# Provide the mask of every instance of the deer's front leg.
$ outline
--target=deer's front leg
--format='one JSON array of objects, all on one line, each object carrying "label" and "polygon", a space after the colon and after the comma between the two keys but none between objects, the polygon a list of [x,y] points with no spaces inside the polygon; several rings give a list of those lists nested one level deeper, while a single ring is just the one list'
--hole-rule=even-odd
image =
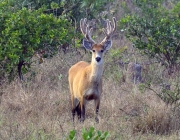
[{"label": "deer's front leg", "polygon": [[95,114],[96,112],[95,116],[95,120],[98,124],[99,122],[98,116],[100,103],[100,98],[99,98],[95,100]]}]

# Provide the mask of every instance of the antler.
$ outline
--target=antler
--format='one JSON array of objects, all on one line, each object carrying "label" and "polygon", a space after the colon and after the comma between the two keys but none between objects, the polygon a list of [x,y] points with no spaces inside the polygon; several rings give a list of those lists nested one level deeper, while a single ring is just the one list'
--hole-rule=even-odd
[{"label": "antler", "polygon": [[86,19],[81,19],[80,22],[80,28],[82,33],[87,40],[94,44],[97,43],[92,39],[91,35],[93,28],[90,28],[89,30],[89,24],[87,24],[87,19],[85,18]]},{"label": "antler", "polygon": [[111,20],[110,22],[108,18],[106,22],[107,24],[106,30],[104,27],[103,30],[103,31],[106,36],[100,44],[104,45],[103,44],[108,40],[111,39],[111,38],[114,33],[116,29],[117,24],[116,23],[116,19],[117,18],[113,17],[113,29],[112,27]]}]

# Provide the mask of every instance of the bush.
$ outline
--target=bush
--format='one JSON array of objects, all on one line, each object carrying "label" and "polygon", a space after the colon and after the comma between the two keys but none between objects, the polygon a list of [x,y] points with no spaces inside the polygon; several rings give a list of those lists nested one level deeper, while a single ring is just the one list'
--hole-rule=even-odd
[{"label": "bush", "polygon": [[12,80],[18,73],[22,80],[22,74],[27,72],[31,66],[33,62],[31,58],[33,57],[36,52],[44,52],[45,57],[46,55],[52,56],[57,53],[58,49],[58,45],[67,42],[71,42],[73,35],[73,29],[70,22],[66,18],[62,17],[57,18],[52,15],[48,15],[43,13],[43,9],[35,10],[29,10],[25,8],[18,10],[13,10],[15,11],[7,10],[13,8],[8,2],[4,1],[4,2],[0,4],[0,18],[1,16],[0,24],[1,28],[0,39],[0,67],[3,72],[8,76],[8,78]]},{"label": "bush", "polygon": [[160,62],[168,68],[170,68],[170,70],[176,66],[180,66],[180,47],[179,43],[180,33],[180,20],[177,13],[180,11],[178,7],[179,7],[180,3],[177,4],[177,6],[175,2],[172,9],[163,6],[163,0],[156,0],[158,1],[151,0],[147,1],[141,0],[135,1],[137,0],[133,1],[137,9],[138,10],[131,13],[133,14],[129,14],[124,17],[126,18],[121,19],[119,23],[121,29],[122,27],[124,31],[125,29],[126,36],[133,44],[134,47],[137,48],[150,57],[156,58],[157,61]]}]

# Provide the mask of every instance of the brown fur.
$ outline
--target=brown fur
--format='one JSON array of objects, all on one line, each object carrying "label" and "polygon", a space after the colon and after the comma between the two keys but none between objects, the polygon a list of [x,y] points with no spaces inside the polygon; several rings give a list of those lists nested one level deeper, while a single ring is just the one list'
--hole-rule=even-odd
[{"label": "brown fur", "polygon": [[[95,51],[97,52],[92,52],[92,62],[90,64],[86,62],[82,61],[79,62],[72,66],[69,70],[69,83],[71,95],[72,105],[73,120],[74,120],[75,110],[82,121],[85,119],[85,106],[87,101],[91,100],[95,100],[96,114],[98,114],[99,107],[100,101],[100,95],[102,91],[102,81],[101,77],[102,77],[103,66],[103,62],[102,63],[97,65],[93,60],[95,57],[96,53],[98,53],[102,54],[101,55],[102,62],[103,60],[103,53],[100,53],[103,49],[103,46],[99,44],[98,46],[97,44],[93,46],[92,50],[97,50]],[[96,121],[98,121],[97,115],[96,117]],[[81,112],[81,114],[77,113],[80,112]],[[77,106],[81,105],[80,106],[80,107]]]}]

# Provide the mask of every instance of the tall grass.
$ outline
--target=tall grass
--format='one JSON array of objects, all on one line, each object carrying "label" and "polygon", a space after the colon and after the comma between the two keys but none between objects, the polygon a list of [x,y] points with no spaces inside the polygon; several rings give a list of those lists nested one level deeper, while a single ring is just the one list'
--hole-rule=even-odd
[{"label": "tall grass", "polygon": [[[91,53],[86,53],[82,50],[75,51],[70,51],[65,54],[61,53],[51,59],[47,59],[41,65],[35,64],[31,71],[27,74],[24,82],[22,83],[17,79],[10,84],[4,86],[2,98],[0,106],[0,139],[4,140],[7,139],[35,140],[64,139],[68,137],[70,130],[76,130],[76,135],[77,139],[81,139],[82,131],[83,127],[87,129],[93,126],[95,130],[108,131],[110,135],[109,139],[126,140],[124,139],[131,140],[138,139],[142,140],[149,139],[176,140],[180,139],[180,126],[179,122],[180,114],[178,110],[172,112],[173,105],[168,105],[161,99],[150,89],[139,89],[139,85],[127,84],[124,79],[126,72],[126,64],[122,65],[119,65],[119,60],[128,62],[129,61],[134,61],[142,62],[147,59],[131,48],[129,48],[119,52],[119,54],[113,58],[111,51],[105,55],[106,62],[105,62],[103,78],[103,95],[102,93],[99,115],[100,122],[97,124],[94,120],[94,102],[87,103],[86,115],[86,119],[84,123],[79,123],[76,117],[74,125],[72,122],[70,98],[70,95],[67,78],[67,72],[71,65],[72,65],[80,60],[90,61]],[[149,69],[143,72],[144,81],[150,81],[152,84],[152,88],[157,92],[161,90],[160,83],[157,83],[158,77],[162,78],[160,70],[164,70],[160,65],[157,70],[154,65],[148,65]],[[118,46],[116,42],[112,49],[116,49],[124,46]],[[171,82],[176,82],[171,77],[167,79]],[[130,56],[131,52],[135,55]]]}]

